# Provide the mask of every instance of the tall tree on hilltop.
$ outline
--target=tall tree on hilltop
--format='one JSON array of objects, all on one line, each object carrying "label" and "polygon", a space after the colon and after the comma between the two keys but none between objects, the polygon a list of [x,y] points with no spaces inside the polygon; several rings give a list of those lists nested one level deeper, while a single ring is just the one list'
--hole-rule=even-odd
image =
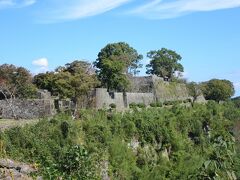
[{"label": "tall tree on hilltop", "polygon": [[98,77],[101,82],[103,86],[109,89],[113,89],[121,91],[124,91],[127,87],[129,83],[126,74],[136,74],[140,71],[137,69],[143,66],[139,63],[142,58],[143,58],[141,54],[140,56],[137,51],[126,43],[122,42],[117,42],[119,43],[114,43],[106,45],[103,49],[99,52],[97,60],[94,63],[94,65],[97,69],[98,67],[97,71]]},{"label": "tall tree on hilltop", "polygon": [[150,63],[146,66],[147,68],[147,74],[154,74],[161,77],[167,77],[170,79],[172,79],[174,75],[175,72],[183,72],[184,70],[183,66],[178,62],[183,58],[181,56],[174,51],[164,48],[163,48],[160,50],[151,51],[147,53],[147,57],[150,58]]}]

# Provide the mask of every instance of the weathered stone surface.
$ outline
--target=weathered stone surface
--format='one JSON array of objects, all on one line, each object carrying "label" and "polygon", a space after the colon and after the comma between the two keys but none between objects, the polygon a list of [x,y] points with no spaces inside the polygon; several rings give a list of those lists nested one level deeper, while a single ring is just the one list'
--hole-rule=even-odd
[{"label": "weathered stone surface", "polygon": [[[109,104],[115,104],[117,109],[121,111],[122,110],[129,107],[129,104],[134,103],[142,103],[148,105],[154,102],[159,101],[184,100],[190,98],[188,94],[187,88],[185,84],[165,82],[162,78],[153,75],[151,76],[146,76],[140,77],[128,76],[131,83],[131,86],[128,92],[125,93],[121,92],[107,92],[107,89],[102,88],[98,88],[90,92],[88,96],[84,97],[81,103],[77,105],[80,108],[88,108],[88,107],[100,109],[103,108],[109,108]],[[57,111],[74,110],[75,104],[70,100],[65,100],[51,99],[50,93],[46,91],[42,90],[37,94],[40,99],[26,100],[14,99],[12,104],[8,103],[4,100],[0,100],[0,117],[8,119],[14,118],[13,109],[17,118],[22,119],[32,119],[44,117],[53,115]],[[204,96],[200,96],[196,102],[205,102]]]},{"label": "weathered stone surface", "polygon": [[0,167],[3,168],[11,169],[15,169],[22,173],[26,174],[30,174],[31,173],[36,172],[36,169],[35,169],[31,166],[24,163],[20,163],[12,160],[10,159],[0,159]]},{"label": "weathered stone surface", "polygon": [[137,154],[137,150],[140,145],[140,144],[139,140],[135,137],[133,137],[128,145],[130,147],[131,147],[134,153]]},{"label": "weathered stone surface", "polygon": [[39,89],[37,93],[37,98],[40,99],[51,99],[51,93],[49,91],[41,89]]},{"label": "weathered stone surface", "polygon": [[154,101],[154,97],[153,93],[125,93],[125,94],[121,92],[107,92],[107,89],[101,88],[97,88],[96,91],[96,107],[97,109],[104,108],[109,108],[109,105],[113,103],[114,104],[116,104],[117,109],[120,110],[126,108],[132,103],[143,103],[147,105]]},{"label": "weathered stone surface", "polygon": [[189,97],[188,91],[186,85],[184,84],[171,82],[167,82],[162,80],[159,80],[158,77],[154,76],[153,77],[153,81],[154,93],[155,97],[158,101],[162,101],[181,100],[188,99]]},{"label": "weathered stone surface", "polygon": [[11,102],[13,103],[8,103],[8,102],[4,100],[0,100],[1,117],[3,118],[10,119],[14,118],[13,110],[17,118],[22,119],[32,119],[44,117],[52,115],[55,113],[54,103],[53,100],[49,99],[33,99],[29,100],[25,99],[24,100],[20,99],[15,99]]},{"label": "weathered stone surface", "polygon": [[18,171],[14,169],[0,169],[0,179],[5,180],[32,180],[32,178],[25,174],[23,174]]},{"label": "weathered stone surface", "polygon": [[[32,180],[32,179],[29,175],[32,173],[37,172],[37,169],[34,168],[30,165],[23,163],[18,162],[8,159],[0,159],[0,179],[5,180]],[[39,179],[41,179],[41,177],[36,178]]]},{"label": "weathered stone surface", "polygon": [[[121,110],[122,109],[129,107],[129,104],[134,103],[142,103],[148,105],[153,102],[159,101],[163,102],[165,101],[190,99],[187,88],[185,84],[177,83],[172,83],[164,81],[162,78],[152,75],[154,76],[137,77],[129,76],[130,81],[131,85],[130,91],[125,93],[119,92],[107,92],[107,89],[101,88],[97,88],[95,92],[96,102],[96,109],[105,108],[109,108],[110,103],[116,104],[117,109]],[[200,96],[198,102],[204,102],[204,96]]]},{"label": "weathered stone surface", "polygon": [[110,180],[109,173],[108,174],[109,167],[109,163],[106,159],[105,161],[102,161],[101,164],[101,174],[102,180]]},{"label": "weathered stone surface", "polygon": [[[153,92],[153,80],[152,76],[144,76],[138,77],[130,75],[128,75],[128,79],[129,79],[131,83],[129,92],[140,93],[149,93]],[[159,80],[163,80],[162,78],[158,78]]]}]

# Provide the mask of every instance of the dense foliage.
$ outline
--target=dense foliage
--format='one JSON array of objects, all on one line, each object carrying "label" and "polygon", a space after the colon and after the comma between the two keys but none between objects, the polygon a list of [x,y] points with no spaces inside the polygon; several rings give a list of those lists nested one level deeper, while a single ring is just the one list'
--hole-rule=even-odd
[{"label": "dense foliage", "polygon": [[147,74],[154,74],[161,77],[167,77],[170,79],[172,79],[174,75],[175,72],[183,72],[184,70],[183,66],[178,62],[181,61],[182,57],[174,51],[164,48],[160,49],[162,50],[152,51],[148,52],[147,57],[150,58],[150,63],[146,66],[147,68]]},{"label": "dense foliage", "polygon": [[186,86],[187,87],[189,96],[191,96],[193,100],[193,104],[195,102],[200,95],[202,95],[202,91],[201,90],[200,85],[195,82],[189,82],[191,83],[187,83]]},{"label": "dense foliage", "polygon": [[102,85],[103,86],[109,89],[123,90],[126,89],[129,83],[127,78],[126,75],[128,73],[132,74],[136,74],[138,72],[138,68],[142,66],[139,61],[143,58],[141,54],[140,56],[137,51],[126,43],[122,42],[108,44],[99,52],[98,57],[94,64],[97,69],[97,73],[100,81],[101,81]]},{"label": "dense foliage", "polygon": [[29,71],[26,69],[22,67],[17,67],[13,65],[9,64],[2,64],[4,65],[0,65],[0,99],[15,98],[31,98],[35,96],[36,92],[36,88],[33,84],[32,81],[32,77]]},{"label": "dense foliage", "polygon": [[34,77],[34,82],[38,88],[42,89],[46,89],[52,93],[52,95],[57,95],[61,98],[77,98],[88,93],[90,89],[96,86],[97,86],[98,82],[96,77],[93,73],[93,71],[91,67],[91,64],[84,61],[79,61],[77,60],[70,63],[65,64],[65,66],[61,66],[59,67],[53,72],[40,73]]},{"label": "dense foliage", "polygon": [[240,108],[240,97],[238,96],[239,97],[232,98],[233,103],[234,103],[237,108]]},{"label": "dense foliage", "polygon": [[229,99],[233,96],[235,92],[234,87],[232,82],[228,80],[212,79],[212,80],[205,82],[203,82],[201,86],[202,86],[202,91],[204,95],[207,100],[214,100],[219,102],[220,101],[224,101]]},{"label": "dense foliage", "polygon": [[34,78],[34,82],[38,88],[42,89],[46,89],[52,93],[50,94],[57,96],[62,99],[66,98],[70,98],[75,103],[76,107],[76,108],[80,105],[81,107],[81,102],[83,105],[85,100],[86,102],[86,98],[90,98],[91,89],[96,87],[99,83],[96,76],[93,72],[94,72],[91,66],[91,64],[84,61],[79,61],[77,60],[70,63],[65,64],[65,66],[61,66],[56,69],[55,72],[51,72],[41,73],[35,76]]},{"label": "dense foliage", "polygon": [[113,179],[232,179],[240,178],[240,162],[238,158],[239,154],[237,147],[235,143],[233,125],[239,122],[240,111],[231,103],[225,103],[220,105],[211,101],[204,105],[196,105],[192,107],[179,106],[175,105],[168,108],[157,107],[143,108],[137,107],[132,109],[128,112],[120,113],[115,112],[114,107],[111,111],[105,110],[80,110],[80,120],[73,120],[65,115],[59,115],[49,120],[41,120],[37,125],[31,125],[21,128],[20,127],[8,130],[0,134],[1,144],[1,155],[28,162],[37,163],[40,169],[40,173],[47,179],[54,179],[57,177],[63,177],[63,179],[99,179],[100,177],[109,175]]}]

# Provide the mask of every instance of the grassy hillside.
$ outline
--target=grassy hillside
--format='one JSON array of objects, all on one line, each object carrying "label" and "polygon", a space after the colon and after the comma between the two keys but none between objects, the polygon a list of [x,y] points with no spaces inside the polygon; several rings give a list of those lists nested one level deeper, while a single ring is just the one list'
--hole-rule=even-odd
[{"label": "grassy hillside", "polygon": [[1,146],[0,152],[2,157],[6,157],[36,164],[41,169],[39,173],[47,179],[56,179],[56,177],[63,177],[63,179],[98,179],[109,176],[113,179],[229,179],[240,178],[240,166],[238,157],[240,154],[238,151],[234,136],[234,124],[239,123],[240,112],[232,103],[218,104],[210,101],[205,105],[196,105],[193,107],[188,107],[174,106],[170,108],[163,108],[133,109],[129,112],[123,114],[112,111],[102,110],[98,111],[92,110],[84,110],[80,111],[80,119],[76,120],[72,120],[69,116],[62,114],[55,117],[50,120],[43,120],[34,125],[27,125],[24,127],[17,127],[5,131],[0,134]]}]

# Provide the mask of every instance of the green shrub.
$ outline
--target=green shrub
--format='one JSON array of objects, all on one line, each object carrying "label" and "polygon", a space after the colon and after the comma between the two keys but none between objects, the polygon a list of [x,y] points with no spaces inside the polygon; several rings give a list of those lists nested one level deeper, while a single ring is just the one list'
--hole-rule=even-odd
[{"label": "green shrub", "polygon": [[112,103],[108,106],[112,109],[116,109],[116,104]]},{"label": "green shrub", "polygon": [[138,102],[137,107],[141,108],[145,108],[147,106],[143,103],[139,103]]},{"label": "green shrub", "polygon": [[184,100],[183,99],[183,103],[191,103],[193,101],[189,98]]},{"label": "green shrub", "polygon": [[173,101],[164,101],[163,105],[164,104],[166,106],[168,106],[173,105]]},{"label": "green shrub", "polygon": [[157,102],[156,105],[156,107],[162,107],[163,106],[162,102]]},{"label": "green shrub", "polygon": [[[239,118],[240,110],[231,103],[218,104],[214,102],[210,102],[206,104],[197,104],[193,107],[187,107],[176,104],[169,108],[144,108],[139,111],[127,111],[123,113],[111,112],[111,118],[108,118],[109,112],[105,110],[98,111],[94,110],[81,110],[81,121],[72,119],[64,114],[60,114],[49,121],[45,119],[34,125],[28,125],[24,127],[16,127],[0,133],[1,156],[6,156],[10,158],[25,162],[35,163],[39,164],[40,174],[46,179],[98,179],[103,168],[108,172],[111,179],[230,179],[235,175],[239,180],[240,172],[239,147],[235,142],[233,134],[238,134],[238,130],[235,130],[234,124],[238,124]],[[173,104],[171,100],[163,104]],[[239,141],[239,136],[235,135],[237,140]],[[139,104],[133,104],[135,108]]]},{"label": "green shrub", "polygon": [[154,102],[149,104],[151,105],[149,106],[154,107],[162,107],[163,104],[160,102]]},{"label": "green shrub", "polygon": [[149,106],[153,107],[157,107],[157,104],[154,102],[149,104],[151,105]]},{"label": "green shrub", "polygon": [[71,179],[94,179],[96,178],[94,166],[92,164],[91,159],[86,149],[83,147],[79,145],[75,145],[68,148],[68,149],[63,155],[59,163],[59,171],[62,172],[63,172],[63,178],[65,179],[69,179],[71,176]]},{"label": "green shrub", "polygon": [[64,139],[68,137],[69,131],[69,123],[65,121],[61,123],[61,128],[62,134],[64,138]]},{"label": "green shrub", "polygon": [[129,106],[129,108],[136,108],[138,105],[135,103],[130,103]]}]

